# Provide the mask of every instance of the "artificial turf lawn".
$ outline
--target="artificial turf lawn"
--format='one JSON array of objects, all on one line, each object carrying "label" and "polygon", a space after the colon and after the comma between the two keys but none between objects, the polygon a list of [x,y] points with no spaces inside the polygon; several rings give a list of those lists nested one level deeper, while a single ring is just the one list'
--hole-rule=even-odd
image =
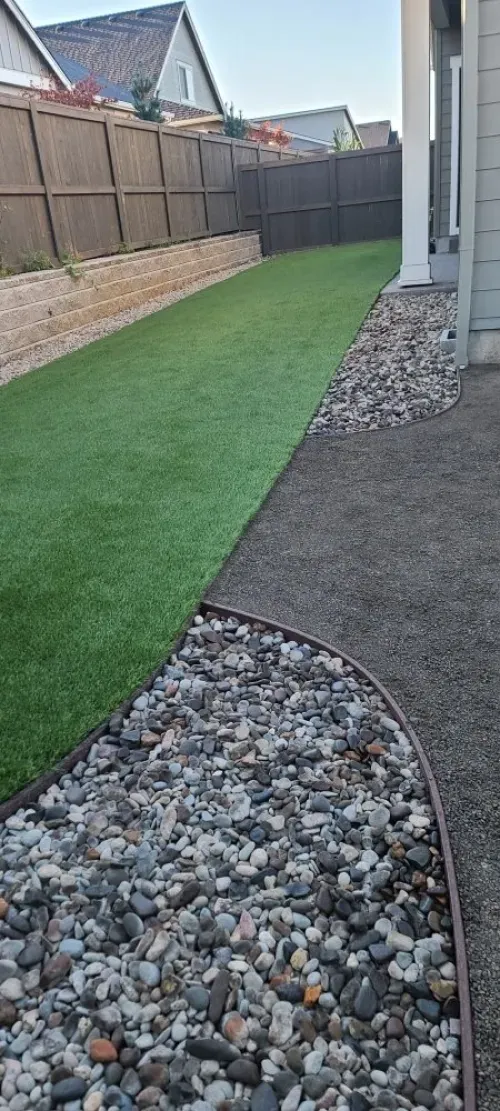
[{"label": "artificial turf lawn", "polygon": [[0,548],[2,569],[0,619],[1,733],[0,797],[5,797],[50,766],[101,720],[165,657],[177,633],[298,444],[330,378],[379,290],[399,265],[399,242],[386,241],[284,255],[207,289],[0,388],[1,488]]}]

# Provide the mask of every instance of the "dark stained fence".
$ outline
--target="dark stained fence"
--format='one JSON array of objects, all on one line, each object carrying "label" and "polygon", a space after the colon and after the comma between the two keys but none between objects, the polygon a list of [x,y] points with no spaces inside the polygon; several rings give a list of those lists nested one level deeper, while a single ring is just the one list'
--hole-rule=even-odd
[{"label": "dark stained fence", "polygon": [[250,230],[261,229],[264,255],[324,245],[395,237],[401,235],[402,217],[402,146],[387,147],[319,156],[314,159],[266,164],[261,161],[257,166],[242,166],[239,175],[241,227]]},{"label": "dark stained fence", "polygon": [[112,254],[122,243],[137,248],[238,231],[241,223],[240,200],[237,187],[238,167],[282,161],[292,165],[298,156],[215,134],[194,133],[129,119],[110,113],[77,110],[63,106],[2,96],[0,100],[0,254],[5,264],[19,264],[23,251],[44,251],[54,258],[71,251],[84,258]]}]

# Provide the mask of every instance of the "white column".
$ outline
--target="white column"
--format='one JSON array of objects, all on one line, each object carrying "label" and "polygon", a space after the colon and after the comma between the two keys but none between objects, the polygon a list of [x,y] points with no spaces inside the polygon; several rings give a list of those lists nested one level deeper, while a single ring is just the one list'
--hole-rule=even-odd
[{"label": "white column", "polygon": [[403,231],[402,260],[399,283],[404,286],[430,284],[429,243],[430,155],[430,0],[401,0],[403,109],[402,123],[403,137]]}]

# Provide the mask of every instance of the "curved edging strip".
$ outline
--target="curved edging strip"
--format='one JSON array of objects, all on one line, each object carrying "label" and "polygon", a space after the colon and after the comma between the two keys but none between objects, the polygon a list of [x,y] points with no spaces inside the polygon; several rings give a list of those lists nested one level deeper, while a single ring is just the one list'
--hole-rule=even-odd
[{"label": "curved edging strip", "polygon": [[[389,432],[398,430],[437,419],[444,416],[457,406],[462,397],[462,383],[460,371],[457,368],[457,393],[454,399],[443,408],[438,411],[406,421],[402,421],[395,425],[383,426],[370,429],[355,429],[343,431],[338,431],[326,429],[323,431],[307,431],[305,439],[306,441],[315,437],[337,439],[343,440],[352,435],[356,436],[361,435],[370,435],[376,433]],[[315,420],[315,415],[311,420]]]},{"label": "curved edging strip", "polygon": [[463,1087],[464,1111],[477,1111],[473,1024],[466,943],[456,874],[447,824],[438,786],[427,756],[414,730],[396,701],[386,688],[366,668],[344,652],[319,639],[307,635],[303,632],[254,614],[247,613],[231,607],[223,606],[206,599],[200,605],[200,612],[205,616],[211,614],[222,619],[233,617],[243,623],[258,623],[270,630],[283,633],[287,639],[309,644],[313,648],[338,656],[379,692],[389,709],[393,718],[398,722],[411,741],[417,754],[435,812],[441,840],[441,847],[450,901],[454,938],[460,1006],[462,1079]]},{"label": "curved edging strip", "polygon": [[[477,1111],[473,1027],[466,944],[456,875],[448,830],[438,786],[425,752],[415,732],[396,701],[384,686],[366,668],[344,652],[319,639],[261,616],[244,612],[232,607],[222,606],[206,598],[197,609],[204,615],[212,614],[223,619],[233,617],[244,623],[257,623],[274,631],[282,632],[287,638],[339,657],[379,692],[394,718],[409,737],[418,756],[437,818],[453,923],[461,1022],[461,1051],[464,1111]],[[66,774],[70,773],[79,761],[85,760],[92,746],[108,732],[109,718],[96,728],[53,768],[0,804],[0,823],[4,821],[20,809],[29,807],[53,784]],[[163,671],[163,662],[119,706],[115,712],[124,716],[128,714],[135,698],[152,687],[155,680]],[[173,647],[172,653],[179,649],[192,620],[190,615]]]}]

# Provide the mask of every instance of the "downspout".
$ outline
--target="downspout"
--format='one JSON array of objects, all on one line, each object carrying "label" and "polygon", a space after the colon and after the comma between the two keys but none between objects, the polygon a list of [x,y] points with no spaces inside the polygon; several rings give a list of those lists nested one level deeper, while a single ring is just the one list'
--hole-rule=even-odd
[{"label": "downspout", "polygon": [[461,150],[460,238],[459,247],[460,258],[457,330],[456,363],[459,368],[468,366],[468,354],[475,238],[476,180],[478,117],[478,78],[479,0],[462,0],[462,91]]}]

